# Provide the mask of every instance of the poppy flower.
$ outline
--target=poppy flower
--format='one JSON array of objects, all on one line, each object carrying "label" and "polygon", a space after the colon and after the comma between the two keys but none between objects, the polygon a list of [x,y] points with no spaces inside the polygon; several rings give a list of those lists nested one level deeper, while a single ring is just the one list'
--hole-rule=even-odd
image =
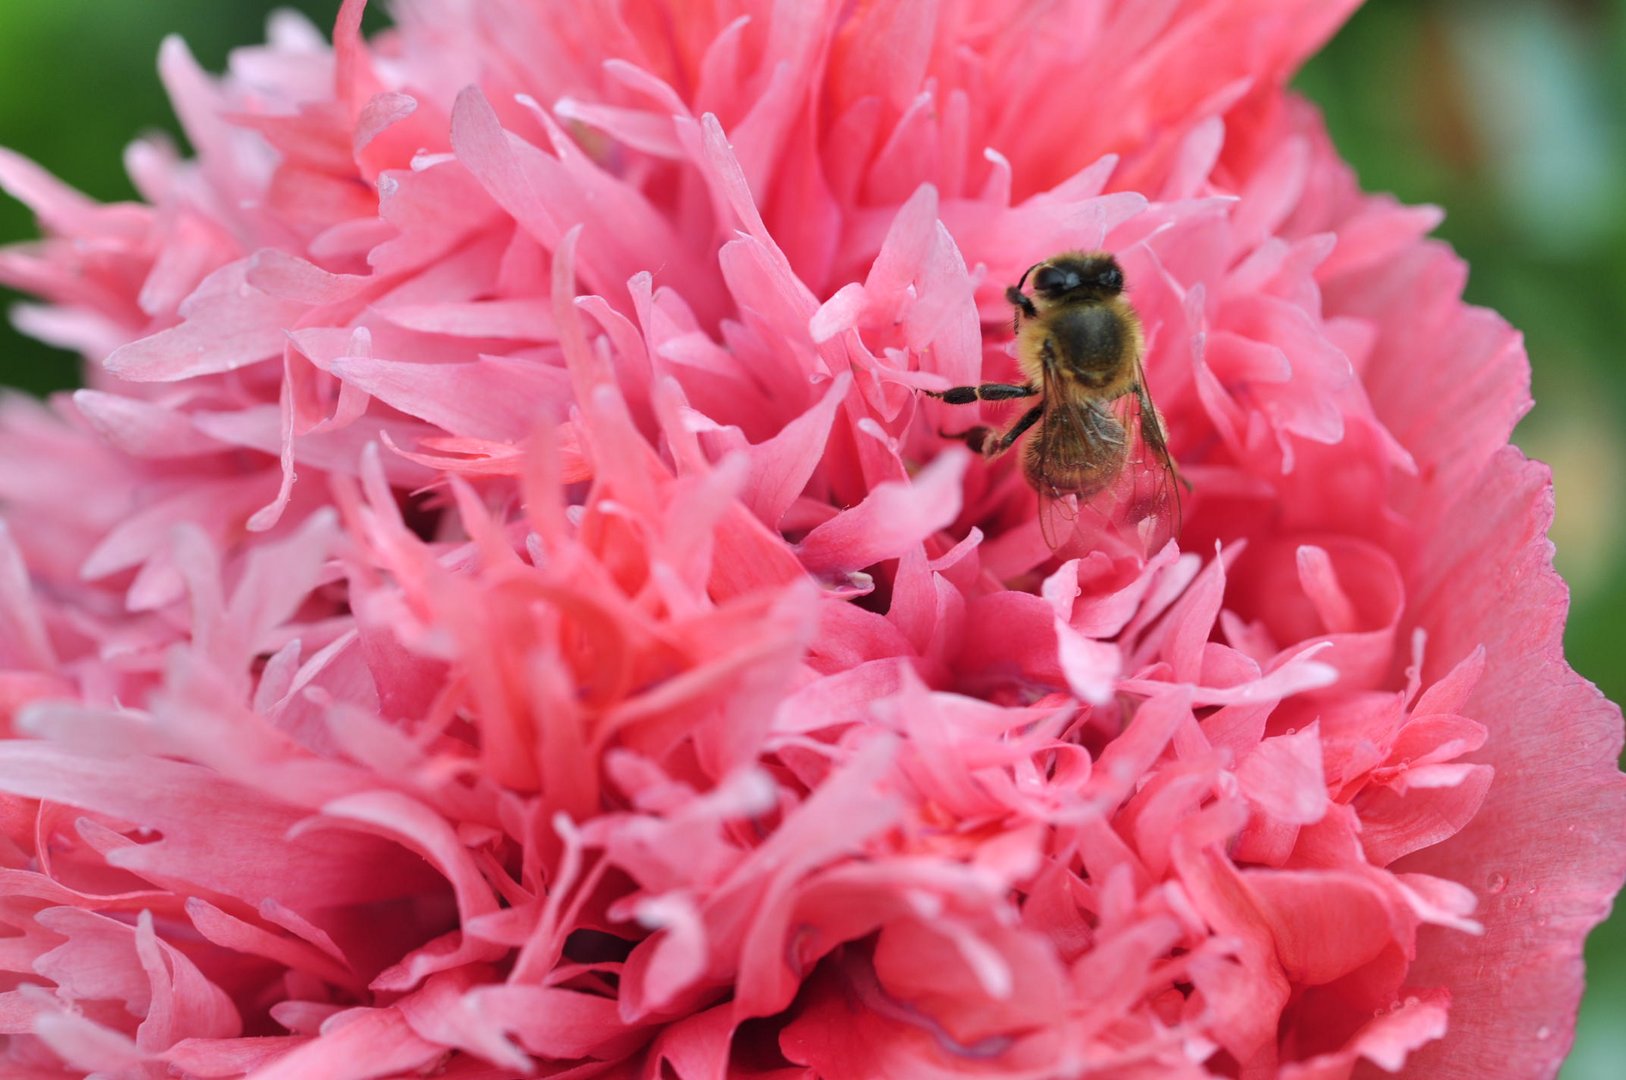
[{"label": "poppy flower", "polygon": [[[1438,214],[1364,194],[1287,78],[1354,7],[1348,2],[1016,3],[561,3],[398,0],[392,29],[365,40],[359,0],[345,0],[331,39],[292,14],[212,78],[172,39],[159,65],[196,157],[144,140],[126,153],[141,203],[99,206],[13,154],[0,157],[0,183],[37,213],[44,239],[0,254],[0,279],[40,296],[19,323],[86,358],[84,390],[0,405],[0,926],[0,1052],[15,1076],[377,1076],[1146,1077],[1551,1076],[1567,1049],[1581,986],[1581,944],[1626,875],[1620,714],[1562,660],[1566,591],[1551,569],[1549,476],[1507,443],[1527,403],[1527,359],[1511,327],[1461,300],[1464,264],[1428,234]],[[1008,403],[949,406],[920,392],[1015,376],[1006,285],[1064,250],[1112,251],[1146,330],[1145,373],[1190,489],[1178,540],[1143,551],[1082,510],[1054,549],[1016,455],[981,459],[943,432],[1015,421]]]}]

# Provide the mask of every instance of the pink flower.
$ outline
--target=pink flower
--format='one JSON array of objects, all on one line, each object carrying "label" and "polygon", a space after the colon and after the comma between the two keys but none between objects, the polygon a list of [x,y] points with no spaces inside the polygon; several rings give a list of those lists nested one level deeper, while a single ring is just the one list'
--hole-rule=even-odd
[{"label": "pink flower", "polygon": [[[1620,714],[1562,662],[1565,591],[1550,569],[1548,475],[1506,442],[1526,402],[1526,360],[1513,330],[1460,301],[1462,263],[1425,235],[1437,215],[1363,195],[1285,79],[1353,6],[1306,1],[1080,4],[1064,16],[1024,2],[680,5],[399,0],[394,31],[364,42],[359,0],[343,4],[333,44],[291,15],[214,82],[171,40],[160,64],[198,159],[139,142],[127,156],[145,205],[96,206],[17,157],[0,158],[0,181],[37,211],[47,239],[0,255],[0,275],[47,301],[20,314],[29,330],[87,355],[87,389],[44,405],[13,397],[0,406],[0,882],[5,1066],[11,1076],[658,1076],[1348,1077],[1359,1066],[1424,1077],[1551,1076],[1567,1048],[1581,984],[1580,945],[1626,874]],[[1180,543],[1142,557],[1087,526],[1052,553],[1015,461],[979,462],[939,433],[967,416],[917,392],[1011,374],[1005,287],[1034,261],[1072,247],[1116,252],[1149,335],[1146,371],[1193,490]]]}]

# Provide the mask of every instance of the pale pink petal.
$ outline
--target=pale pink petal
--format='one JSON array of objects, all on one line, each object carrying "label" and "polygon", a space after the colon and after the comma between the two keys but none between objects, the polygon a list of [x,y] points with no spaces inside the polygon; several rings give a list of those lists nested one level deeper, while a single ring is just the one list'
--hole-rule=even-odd
[{"label": "pale pink petal", "polygon": [[846,374],[837,377],[815,406],[788,424],[773,439],[752,446],[749,451],[751,470],[746,486],[748,505],[767,526],[776,527],[794,500],[799,496],[816,467],[837,409],[847,394],[851,384]]},{"label": "pale pink petal", "polygon": [[804,565],[813,573],[861,569],[883,559],[896,557],[949,523],[958,514],[958,487],[968,462],[965,456],[944,454],[911,482],[896,481],[879,484],[865,501],[812,530],[799,547],[799,555]]},{"label": "pale pink petal", "polygon": [[56,666],[55,654],[40,609],[36,603],[29,583],[27,566],[4,521],[0,521],[0,664],[9,669],[21,667],[48,672]]},{"label": "pale pink petal", "polygon": [[518,439],[529,433],[542,419],[562,419],[569,386],[564,370],[522,359],[484,355],[469,364],[421,364],[360,357],[341,357],[329,365],[333,374],[403,412],[423,419],[453,435],[489,439]]},{"label": "pale pink petal", "polygon": [[82,1071],[84,1075],[108,1072],[117,1073],[141,1068],[148,1060],[148,1055],[126,1036],[71,1012],[53,1010],[39,1014],[33,1025],[33,1033],[69,1066]]},{"label": "pale pink petal", "polygon": [[[146,760],[137,775],[120,768],[117,760],[69,756],[40,743],[12,742],[0,746],[0,775],[9,790],[102,812],[155,829],[163,838],[152,843],[123,848],[109,856],[112,863],[136,873],[151,873],[171,881],[184,881],[256,902],[267,897],[300,907],[408,894],[421,886],[424,871],[400,856],[383,854],[388,847],[360,837],[324,837],[320,842],[287,840],[287,832],[302,816],[298,811],[223,780],[198,766],[154,759]],[[298,875],[290,875],[282,861],[222,864],[211,855],[219,845],[280,850],[302,867]],[[354,872],[356,852],[374,869],[362,877]]]},{"label": "pale pink petal", "polygon": [[1237,767],[1236,776],[1244,794],[1264,812],[1280,821],[1291,824],[1310,824],[1320,819],[1329,803],[1321,762],[1321,740],[1315,724],[1302,731],[1261,740],[1258,745]]},{"label": "pale pink petal", "polygon": [[289,1051],[258,1067],[252,1075],[258,1080],[368,1080],[420,1069],[443,1057],[444,1047],[416,1036],[399,1008],[384,1009],[353,1009],[335,1016],[321,1026],[321,1037],[301,1040]]},{"label": "pale pink petal", "polygon": [[74,406],[103,439],[123,452],[138,457],[165,458],[182,458],[220,452],[221,443],[198,431],[184,413],[140,400],[94,390],[79,390],[73,394]]},{"label": "pale pink petal", "polygon": [[106,370],[120,378],[140,382],[167,382],[232,370],[281,355],[285,328],[293,324],[305,307],[301,302],[273,297],[252,287],[247,281],[248,262],[233,263],[209,275],[179,307],[184,321],[179,326],[159,332],[116,350],[105,361]]}]

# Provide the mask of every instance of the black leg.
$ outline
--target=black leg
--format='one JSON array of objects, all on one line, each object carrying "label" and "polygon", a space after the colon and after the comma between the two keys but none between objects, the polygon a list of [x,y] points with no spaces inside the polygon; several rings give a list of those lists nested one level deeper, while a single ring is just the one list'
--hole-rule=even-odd
[{"label": "black leg", "polygon": [[975,386],[956,387],[940,392],[924,391],[927,395],[955,405],[968,404],[978,400],[1005,400],[1033,396],[1039,393],[1038,389],[1030,385],[1023,385],[992,383],[985,383]]},{"label": "black leg", "polygon": [[975,452],[987,459],[993,459],[1005,452],[1028,430],[1040,420],[1045,409],[1042,404],[1029,409],[1004,435],[998,435],[994,428],[984,425],[979,425],[961,433],[943,433],[945,437],[963,441]]},{"label": "black leg", "polygon": [[1026,413],[990,447],[984,447],[982,452],[986,458],[993,458],[1009,449],[1021,435],[1034,426],[1044,414],[1044,405],[1040,404],[1032,408]]},{"label": "black leg", "polygon": [[957,433],[941,432],[944,437],[965,442],[972,451],[980,455],[985,455],[991,440],[996,434],[995,429],[985,425],[978,425],[966,431]]}]

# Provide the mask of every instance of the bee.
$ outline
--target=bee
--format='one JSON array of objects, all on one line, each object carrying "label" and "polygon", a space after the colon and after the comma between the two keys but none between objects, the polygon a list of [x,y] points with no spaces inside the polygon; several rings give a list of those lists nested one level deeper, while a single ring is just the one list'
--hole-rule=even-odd
[{"label": "bee", "polygon": [[[1180,509],[1175,481],[1185,484],[1169,451],[1166,427],[1148,392],[1142,364],[1145,337],[1137,314],[1124,297],[1125,277],[1114,256],[1104,252],[1064,252],[1032,266],[1004,293],[1014,309],[1016,348],[1025,383],[986,383],[926,393],[949,404],[1041,398],[1003,433],[983,425],[955,435],[989,460],[1002,455],[1031,430],[1022,454],[1023,472],[1041,498],[1040,526],[1051,549],[1059,547],[1079,505],[1088,504],[1112,520],[1132,526],[1149,552],[1178,532]],[[1032,295],[1023,292],[1031,275]]]}]

